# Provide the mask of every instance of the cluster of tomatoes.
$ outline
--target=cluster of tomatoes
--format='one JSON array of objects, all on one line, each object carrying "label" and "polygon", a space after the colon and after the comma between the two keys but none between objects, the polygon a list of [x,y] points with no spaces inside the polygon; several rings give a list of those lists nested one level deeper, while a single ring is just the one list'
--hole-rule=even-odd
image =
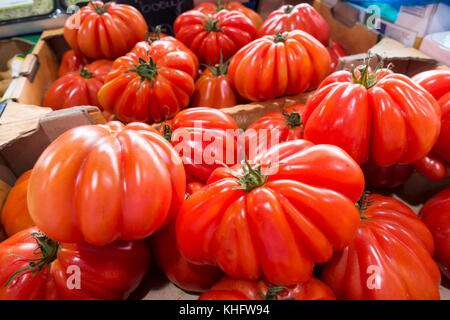
[{"label": "cluster of tomatoes", "polygon": [[[332,60],[324,44],[329,42],[328,25],[309,5],[284,6],[272,13],[263,24],[256,13],[236,3],[203,5],[180,15],[175,22],[175,38],[155,33],[146,36],[147,27],[140,13],[129,6],[93,1],[78,13],[81,24],[76,30],[66,26],[65,37],[74,51],[69,51],[63,59],[60,78],[48,89],[46,100],[54,108],[85,104],[98,105],[121,121],[77,127],[62,134],[41,154],[33,169],[23,175],[10,192],[2,211],[2,225],[9,237],[0,246],[0,299],[125,299],[137,287],[148,270],[151,256],[170,280],[185,291],[203,292],[199,299],[439,299],[440,274],[450,277],[450,188],[430,199],[418,217],[408,206],[395,198],[365,192],[366,185],[390,187],[405,182],[413,168],[430,176],[438,160],[445,169],[450,159],[450,72],[445,70],[424,72],[411,79],[379,66],[372,71],[368,63],[353,70],[332,72]],[[318,88],[305,105],[294,105],[264,115],[241,133],[234,120],[219,108],[234,105],[238,99],[263,100]],[[211,64],[196,82],[200,62]],[[158,130],[149,124],[164,121]],[[214,86],[206,77],[219,79]]]}]

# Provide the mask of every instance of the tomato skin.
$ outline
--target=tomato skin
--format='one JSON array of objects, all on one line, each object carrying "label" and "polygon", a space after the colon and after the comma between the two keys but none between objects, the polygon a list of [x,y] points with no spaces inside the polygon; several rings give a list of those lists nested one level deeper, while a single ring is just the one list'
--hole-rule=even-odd
[{"label": "tomato skin", "polygon": [[91,60],[80,53],[73,50],[69,50],[64,53],[64,54],[61,61],[58,72],[58,78],[70,72],[73,72],[79,70],[83,67],[91,62]]},{"label": "tomato skin", "polygon": [[312,36],[300,30],[296,30],[276,36],[264,36],[248,44],[239,50],[231,59],[228,70],[228,75],[233,85],[241,96],[252,101],[266,100],[285,95],[294,95],[316,88],[323,79],[329,74],[331,61],[330,55],[324,46]]},{"label": "tomato skin", "polygon": [[404,75],[384,72],[382,68],[383,73],[378,82],[368,89],[364,86],[353,81],[349,71],[339,71],[332,74],[321,85],[307,103],[304,118],[304,138],[315,143],[325,143],[337,145],[349,153],[359,165],[370,159],[377,166],[391,166],[398,163],[403,164],[413,163],[428,154],[439,135],[441,114],[439,106],[431,95]]},{"label": "tomato skin", "polygon": [[413,165],[407,165],[397,164],[392,166],[384,167],[379,167],[368,161],[362,167],[365,177],[366,185],[372,187],[377,187],[394,188],[399,186],[403,184],[408,180],[411,175],[413,171]]},{"label": "tomato skin", "polygon": [[450,70],[431,70],[417,74],[412,79],[430,93],[436,100],[440,106],[442,115],[441,122],[441,128],[439,136],[432,150],[432,154],[428,155],[428,159],[423,159],[417,164],[416,169],[423,175],[433,180],[437,180],[445,178],[447,176],[445,167],[450,163]]},{"label": "tomato skin", "polygon": [[49,107],[55,110],[85,105],[93,105],[99,107],[101,111],[103,109],[98,100],[97,95],[104,82],[106,76],[112,69],[113,62],[109,60],[97,60],[85,66],[84,69],[89,73],[93,73],[86,76],[83,74],[83,70],[74,71],[65,74],[52,83],[46,92],[43,103],[44,107]]},{"label": "tomato skin", "polygon": [[182,162],[167,141],[163,138],[151,126],[141,123],[132,123],[126,126],[115,121],[102,125],[79,126],[66,132],[55,140],[41,155],[35,165],[31,174],[28,190],[28,205],[31,217],[39,228],[54,240],[73,243],[83,241],[96,245],[105,245],[117,240],[136,240],[144,238],[155,232],[162,226],[174,220],[185,197],[185,174]]},{"label": "tomato skin", "polygon": [[211,173],[215,169],[222,166],[217,160],[228,165],[233,165],[237,163],[237,148],[238,138],[236,134],[238,132],[238,128],[233,118],[219,110],[211,108],[198,107],[184,110],[176,115],[172,122],[172,132],[171,143],[180,156],[183,162],[186,171],[187,181],[191,181],[206,182]]},{"label": "tomato skin", "polygon": [[[221,3],[224,10],[237,11],[242,13],[251,20],[257,31],[259,29],[263,22],[262,18],[258,13],[251,9],[245,6],[241,3],[237,1],[229,1],[231,2]],[[218,11],[219,8],[217,4],[209,2],[204,2],[195,7],[194,9],[203,12],[211,12]]]},{"label": "tomato skin", "polygon": [[[113,69],[107,76],[103,85],[98,94],[98,100],[105,109],[115,114],[120,121],[127,122],[136,121],[150,123],[159,122],[173,117],[176,113],[188,106],[190,98],[194,91],[194,78],[198,71],[198,61],[191,52],[181,47],[179,42],[162,38],[151,43],[139,42],[134,49],[126,55],[115,60],[113,65]],[[136,66],[146,66],[152,69],[155,73],[150,75],[143,74]]]},{"label": "tomato skin", "polygon": [[28,181],[32,170],[28,170],[18,178],[15,184],[9,192],[2,209],[1,214],[1,224],[8,237],[24,229],[34,226],[34,223],[29,214],[27,203],[27,193]]},{"label": "tomato skin", "polygon": [[[64,37],[72,49],[83,54],[88,57],[94,59],[114,59],[125,54],[139,41],[145,40],[148,29],[147,23],[141,13],[133,7],[128,5],[118,4],[113,2],[104,4],[102,1],[92,1],[86,6],[82,8],[76,13],[67,19],[64,29]],[[107,8],[106,12],[100,14],[96,12],[96,7]]]},{"label": "tomato skin", "polygon": [[211,73],[210,69],[206,68],[195,84],[195,91],[191,103],[192,107],[226,108],[235,106],[237,103],[236,93],[232,85],[230,80],[226,74],[215,75]]},{"label": "tomato skin", "polygon": [[[236,280],[228,277],[224,277],[209,290],[201,295],[198,300],[263,300],[262,294],[266,294],[266,293],[271,285],[265,278],[257,281],[245,280]],[[334,294],[329,287],[315,277],[311,277],[308,281],[287,287],[282,293],[277,295],[278,300],[288,299],[303,300],[335,300]]]},{"label": "tomato skin", "polygon": [[434,248],[433,239],[429,230],[408,206],[393,198],[373,194],[368,197],[368,201],[372,201],[363,213],[367,220],[361,220],[359,229],[351,244],[341,251],[336,253],[331,260],[323,266],[321,278],[336,294],[337,299],[391,300],[414,299],[439,299],[439,286],[441,278],[439,270],[432,258]]},{"label": "tomato skin", "polygon": [[289,5],[284,5],[274,11],[268,16],[259,30],[259,36],[269,35],[273,35],[279,32],[283,32],[297,30],[301,30],[306,32],[314,37],[324,45],[328,44],[330,32],[328,24],[324,18],[310,5],[305,3],[302,3],[295,6]]},{"label": "tomato skin", "polygon": [[[150,252],[145,241],[120,241],[104,247],[98,247],[83,243],[75,244],[59,243],[59,249],[55,260],[49,264],[45,265],[40,273],[34,276],[29,271],[19,274],[6,286],[4,285],[12,273],[28,265],[29,261],[22,258],[37,258],[35,251],[38,247],[34,239],[30,237],[33,232],[38,232],[37,227],[22,230],[0,244],[0,300],[61,300],[100,299],[105,300],[126,299],[131,292],[136,288],[146,273],[150,264]],[[67,285],[70,281],[69,277],[74,273],[67,268],[74,265],[80,269],[80,289],[75,288],[69,289]]]},{"label": "tomato skin", "polygon": [[205,186],[204,185],[204,184],[200,182],[194,181],[195,182],[191,182],[187,183],[186,188],[186,192],[188,195],[192,195],[194,193],[198,191]]},{"label": "tomato skin", "polygon": [[[244,133],[244,137],[246,145],[247,155],[250,160],[257,154],[265,150],[278,143],[299,139],[303,138],[303,132],[302,117],[305,105],[301,104],[295,104],[285,107],[282,111],[278,110],[268,112],[248,127]],[[298,114],[298,117],[293,117],[294,111]]]},{"label": "tomato skin", "polygon": [[[257,32],[251,20],[242,13],[238,11],[221,10],[217,12],[203,12],[194,9],[183,13],[177,17],[174,23],[174,29],[175,37],[191,49],[198,57],[201,63],[213,65],[219,63],[221,54],[224,62],[232,57],[238,50],[256,38]],[[205,26],[209,21],[218,21],[213,29]]]},{"label": "tomato skin", "polygon": [[340,57],[343,57],[347,55],[347,52],[345,48],[341,43],[334,39],[330,39],[330,42],[327,48],[331,58],[331,72],[334,72],[337,66]]},{"label": "tomato skin", "polygon": [[422,208],[419,214],[420,217],[430,231],[433,237],[435,246],[434,258],[438,264],[444,276],[450,279],[450,188],[447,188],[428,200]]},{"label": "tomato skin", "polygon": [[[265,184],[248,192],[237,188],[239,183],[229,179],[233,177],[225,168],[218,168],[211,175],[206,186],[188,198],[184,203],[177,219],[176,231],[179,250],[186,259],[194,263],[219,266],[229,277],[242,279],[255,280],[264,275],[271,283],[278,285],[289,285],[307,281],[311,276],[314,263],[327,261],[331,258],[333,251],[342,249],[352,240],[359,223],[359,214],[353,202],[359,197],[364,187],[364,178],[358,165],[342,150],[334,146],[316,145],[304,140],[293,140],[275,146],[254,161],[265,165],[264,171],[270,170]],[[333,214],[340,215],[335,219],[328,219],[327,215],[332,207]],[[274,162],[279,163],[274,173],[267,165]],[[241,167],[237,165],[231,168],[238,173],[242,173]],[[334,225],[339,219],[339,226]]]}]

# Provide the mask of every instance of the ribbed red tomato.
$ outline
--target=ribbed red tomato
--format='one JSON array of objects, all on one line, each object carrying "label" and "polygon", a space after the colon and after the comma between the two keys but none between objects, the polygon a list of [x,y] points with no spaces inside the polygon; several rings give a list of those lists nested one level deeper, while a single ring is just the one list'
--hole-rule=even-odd
[{"label": "ribbed red tomato", "polygon": [[353,241],[343,250],[334,254],[332,260],[323,266],[321,278],[334,292],[338,299],[393,299],[397,300],[404,299],[440,299],[439,286],[441,278],[439,270],[432,258],[434,250],[433,239],[429,230],[409,207],[394,198],[374,194],[361,199],[358,204],[362,217],[359,229]]},{"label": "ribbed red tomato", "polygon": [[98,94],[98,100],[105,109],[115,114],[119,120],[126,122],[138,121],[147,123],[160,122],[172,117],[181,110],[188,106],[190,98],[194,91],[194,79],[198,71],[198,62],[194,55],[177,41],[163,38],[152,42],[139,42],[134,49],[126,55],[115,60],[113,65],[113,69],[106,77],[104,86],[100,90]]},{"label": "ribbed red tomato", "polygon": [[422,220],[431,232],[434,240],[435,248],[434,257],[444,275],[450,280],[450,188],[447,188],[427,201],[420,211],[420,216]]},{"label": "ribbed red tomato", "polygon": [[445,178],[450,172],[447,173],[447,168],[450,163],[450,70],[431,70],[415,75],[412,79],[430,93],[437,101],[441,109],[442,114],[440,135],[432,149],[432,153],[417,163],[415,165],[417,171],[427,177],[433,180],[439,180]]},{"label": "ribbed red tomato", "polygon": [[330,55],[331,59],[331,71],[334,72],[337,66],[340,57],[343,57],[347,55],[346,49],[345,48],[341,43],[334,39],[330,39],[330,43],[328,44],[327,49]]},{"label": "ribbed red tomato", "polygon": [[96,106],[103,110],[103,109],[98,100],[98,93],[104,82],[106,76],[112,69],[113,62],[109,60],[97,60],[81,68],[80,70],[67,73],[53,82],[47,90],[44,97],[43,106],[51,108],[55,110],[77,106],[90,105]]},{"label": "ribbed red tomato", "polygon": [[91,61],[92,60],[77,52],[73,50],[69,50],[64,53],[64,54],[61,61],[58,72],[58,78],[62,76],[67,73],[72,72],[79,70],[83,67],[91,62]]},{"label": "ribbed red tomato", "polygon": [[377,166],[386,166],[413,163],[428,154],[439,135],[441,114],[439,106],[431,95],[413,81],[406,76],[389,72],[381,69],[369,74],[368,64],[364,67],[360,67],[361,73],[359,77],[347,71],[337,71],[324,80],[318,89],[308,101],[304,115],[304,138],[316,143],[327,143],[336,145],[344,149],[361,165],[369,159]]},{"label": "ribbed red tomato", "polygon": [[140,283],[147,271],[150,263],[150,251],[144,240],[132,241],[119,241],[107,246],[98,247],[83,243],[72,244],[66,243],[59,243],[49,238],[38,229],[34,227],[21,231],[0,244],[0,300],[46,300],[115,299],[125,299]]},{"label": "ribbed red tomato", "polygon": [[274,36],[265,36],[255,40],[243,47],[233,56],[228,69],[228,75],[237,91],[244,98],[254,101],[266,100],[285,95],[295,95],[308,90],[316,88],[323,79],[329,74],[331,61],[328,51],[320,42],[310,35],[297,29],[288,33],[278,34]]},{"label": "ribbed red tomato", "polygon": [[280,32],[299,30],[305,31],[310,34],[318,40],[324,45],[327,45],[329,40],[329,27],[326,21],[312,6],[306,3],[301,3],[295,6],[291,5],[283,5],[278,9],[270,13],[259,30],[259,36],[270,35],[274,35]]},{"label": "ribbed red tomato", "polygon": [[217,12],[203,12],[194,9],[181,14],[176,19],[174,23],[174,31],[176,38],[189,47],[198,57],[201,63],[210,64],[214,65],[218,63],[221,55],[225,61],[232,57],[239,49],[256,38],[257,32],[253,22],[242,13],[237,11],[221,10]]},{"label": "ribbed red tomato", "polygon": [[211,108],[198,107],[184,110],[176,115],[171,125],[165,125],[164,137],[169,140],[182,159],[186,171],[187,181],[193,181],[206,182],[213,170],[222,166],[221,162],[229,165],[233,165],[237,163],[238,153],[238,128],[232,117],[217,109]]},{"label": "ribbed red tomato", "polygon": [[244,280],[236,280],[228,277],[225,277],[218,282],[208,291],[202,294],[198,300],[282,300],[286,299],[291,300],[335,300],[334,294],[329,287],[315,277],[311,277],[308,281],[300,284],[292,285],[288,287],[272,286],[265,278],[258,281]]},{"label": "ribbed red tomato", "polygon": [[341,250],[350,243],[357,230],[359,222],[359,215],[354,203],[360,196],[364,187],[364,179],[360,168],[342,149],[329,145],[316,145],[304,140],[294,140],[277,145],[255,159],[255,163],[263,164],[263,168],[251,165],[247,162],[242,167],[238,165],[231,168],[232,172],[225,168],[218,168],[211,175],[206,186],[188,198],[184,203],[177,219],[176,231],[179,250],[184,257],[193,263],[219,266],[231,278],[256,280],[263,276],[275,285],[291,285],[306,281],[311,277],[314,264],[327,261],[332,257],[333,251]]},{"label": "ribbed red tomato", "polygon": [[101,1],[91,1],[87,6],[83,7],[76,13],[67,19],[64,29],[64,36],[71,48],[93,59],[114,59],[127,53],[137,42],[145,40],[148,27],[144,18],[140,12],[132,6],[120,4],[114,2],[104,3]]},{"label": "ribbed red tomato", "polygon": [[94,245],[105,245],[118,240],[135,240],[145,238],[173,220],[176,216],[185,196],[185,174],[182,162],[169,143],[150,126],[142,123],[132,123],[126,126],[119,122],[110,122],[105,125],[91,125],[77,127],[66,132],[50,144],[37,161],[31,174],[28,190],[28,204],[31,217],[39,228],[54,240],[73,243],[84,241]]},{"label": "ribbed red tomato", "polygon": [[368,161],[363,165],[361,167],[364,173],[365,178],[366,186],[375,187],[395,188],[403,184],[408,180],[411,175],[413,171],[413,166],[409,164],[404,165],[400,164],[396,164],[392,166],[384,167],[377,166],[370,161]]}]

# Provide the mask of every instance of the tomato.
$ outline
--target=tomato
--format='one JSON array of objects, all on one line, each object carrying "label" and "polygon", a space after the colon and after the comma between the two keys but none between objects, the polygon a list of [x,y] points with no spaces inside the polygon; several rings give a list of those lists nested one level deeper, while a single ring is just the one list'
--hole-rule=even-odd
[{"label": "tomato", "polygon": [[90,105],[98,106],[102,111],[103,109],[98,100],[97,95],[104,82],[106,76],[112,69],[113,62],[109,60],[97,60],[76,71],[67,73],[53,82],[47,90],[44,97],[43,106],[51,108],[55,110],[77,106]]},{"label": "tomato", "polygon": [[184,110],[176,115],[172,122],[171,126],[165,126],[165,131],[163,134],[171,143],[182,159],[186,171],[187,181],[193,181],[206,182],[212,171],[217,168],[222,166],[221,163],[229,165],[233,165],[237,163],[238,141],[238,128],[234,120],[228,115],[217,109],[209,108],[199,107]]},{"label": "tomato", "polygon": [[208,291],[202,294],[198,300],[282,300],[286,299],[303,300],[335,300],[334,294],[329,287],[315,277],[311,277],[308,281],[300,284],[292,285],[288,287],[272,286],[265,278],[258,281],[244,280],[236,280],[228,277],[224,277],[218,282]]},{"label": "tomato", "polygon": [[325,19],[310,5],[305,3],[302,3],[294,6],[290,5],[283,5],[278,9],[270,13],[259,30],[259,36],[270,35],[274,35],[279,32],[283,32],[297,30],[301,30],[307,32],[318,40],[324,45],[328,45],[330,30],[329,32],[329,27]]},{"label": "tomato", "polygon": [[115,114],[119,120],[126,122],[138,121],[150,123],[159,122],[172,117],[182,109],[188,106],[190,97],[194,91],[194,78],[198,71],[198,62],[191,52],[180,46],[180,42],[162,38],[151,43],[145,42],[138,43],[134,49],[126,55],[115,60],[113,65],[113,69],[106,77],[104,86],[100,90],[98,94],[98,100],[105,109]]},{"label": "tomato", "polygon": [[148,27],[144,18],[140,12],[132,6],[120,4],[114,2],[106,3],[105,4],[101,1],[92,1],[87,6],[83,7],[76,13],[67,19],[64,29],[64,37],[71,48],[92,59],[114,59],[125,54],[139,41],[145,40]]},{"label": "tomato", "polygon": [[227,75],[228,61],[223,64],[221,60],[220,63],[213,66],[208,66],[204,71],[195,84],[195,91],[192,98],[191,107],[197,107],[224,108],[232,107],[237,104],[237,100],[236,93]]},{"label": "tomato", "polygon": [[360,226],[355,238],[344,250],[336,253],[331,260],[323,266],[321,278],[336,294],[337,299],[391,300],[412,299],[439,299],[439,286],[441,278],[438,267],[432,258],[434,248],[433,239],[430,232],[425,225],[408,206],[393,198],[374,194],[362,198],[358,203],[362,216]]},{"label": "tomato", "polygon": [[370,159],[375,165],[384,167],[398,164],[408,164],[413,163],[428,154],[439,135],[440,125],[440,108],[432,96],[406,76],[390,72],[380,69],[368,74],[368,62],[366,66],[360,66],[361,76],[356,76],[347,71],[339,71],[332,74],[324,81],[308,101],[304,115],[304,138],[315,143],[324,143],[337,145],[349,153],[359,165]]},{"label": "tomato", "polygon": [[73,243],[84,241],[94,245],[105,245],[117,240],[137,240],[147,237],[163,226],[174,220],[185,197],[185,173],[181,160],[167,141],[159,135],[155,129],[143,123],[132,123],[126,126],[118,122],[110,122],[104,125],[92,125],[76,127],[66,132],[53,141],[41,155],[35,165],[31,174],[28,189],[28,204],[31,217],[42,231],[54,240]]},{"label": "tomato", "polygon": [[[145,241],[119,241],[107,246],[98,247],[83,243],[72,244],[66,243],[59,243],[49,238],[34,227],[19,232],[0,244],[0,300],[64,300],[97,299],[107,300],[118,299],[125,299],[139,284],[148,270],[150,262],[150,252]],[[80,280],[76,280],[77,274]]]},{"label": "tomato", "polygon": [[327,50],[321,43],[307,33],[299,30],[273,36],[265,36],[255,40],[239,50],[231,60],[228,70],[228,75],[233,85],[241,96],[252,101],[266,100],[285,95],[295,95],[318,86],[325,76],[329,74],[331,61]]},{"label": "tomato", "polygon": [[83,67],[91,62],[91,60],[80,53],[77,52],[73,50],[69,50],[64,53],[64,54],[61,61],[58,72],[58,78],[70,72],[78,71],[79,70]]},{"label": "tomato", "polygon": [[217,4],[209,2],[205,2],[198,5],[193,9],[203,12],[212,12],[216,11],[225,10],[238,11],[242,13],[251,20],[257,31],[263,23],[263,21],[259,14],[253,10],[247,7],[241,3],[237,1],[232,1],[223,3],[219,0],[217,0]]},{"label": "tomato", "polygon": [[341,43],[334,39],[330,39],[330,42],[327,48],[331,58],[331,72],[335,71],[336,68],[340,57],[343,57],[347,55],[347,52],[345,48]]},{"label": "tomato", "polygon": [[332,257],[333,251],[341,250],[350,243],[357,230],[359,222],[359,215],[354,203],[360,196],[364,187],[364,179],[360,167],[341,149],[330,145],[316,145],[304,140],[293,140],[274,146],[266,153],[255,158],[254,162],[264,166],[251,166],[248,161],[242,167],[238,165],[231,168],[232,172],[225,168],[218,168],[211,175],[206,186],[189,197],[184,203],[177,219],[176,228],[178,246],[181,253],[187,260],[193,263],[219,266],[228,276],[238,279],[256,280],[263,276],[274,285],[291,285],[306,281],[311,277],[314,264],[327,261]]},{"label": "tomato", "polygon": [[292,104],[294,105],[287,106],[282,110],[270,111],[257,120],[247,128],[244,134],[245,143],[247,143],[248,157],[251,159],[257,154],[270,148],[271,146],[279,143],[302,138],[303,136],[302,116],[305,106],[302,104]]},{"label": "tomato", "polygon": [[408,165],[396,164],[392,166],[384,167],[379,167],[369,161],[361,166],[365,176],[366,186],[375,187],[395,188],[405,183],[410,177],[413,171],[413,165]]},{"label": "tomato", "polygon": [[1,212],[1,225],[8,236],[11,236],[21,230],[34,226],[34,223],[29,214],[27,203],[27,191],[28,183],[31,172],[31,169],[20,176],[9,192]]},{"label": "tomato", "polygon": [[450,280],[450,188],[448,188],[429,199],[422,208],[419,215],[422,220],[431,232],[434,240],[435,248],[434,257],[444,275]]},{"label": "tomato", "polygon": [[251,20],[242,13],[237,11],[221,10],[217,12],[203,12],[194,9],[183,13],[177,17],[174,23],[174,29],[175,37],[189,47],[198,57],[201,63],[210,64],[217,64],[222,54],[224,62],[232,57],[238,50],[256,38],[257,32]]},{"label": "tomato", "polygon": [[432,70],[417,74],[412,79],[420,85],[432,95],[437,101],[441,109],[442,117],[440,134],[432,150],[432,153],[425,159],[420,160],[415,166],[417,171],[427,177],[433,180],[439,180],[444,178],[447,176],[447,172],[446,168],[450,162],[450,70]]},{"label": "tomato", "polygon": [[204,185],[204,184],[200,182],[194,181],[195,182],[191,182],[187,183],[186,188],[186,194],[190,195],[198,191],[205,186]]}]

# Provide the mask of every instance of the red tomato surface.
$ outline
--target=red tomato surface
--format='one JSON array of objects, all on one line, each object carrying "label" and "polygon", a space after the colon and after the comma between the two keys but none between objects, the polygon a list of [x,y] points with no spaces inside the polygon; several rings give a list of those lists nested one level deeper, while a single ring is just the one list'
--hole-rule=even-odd
[{"label": "red tomato surface", "polygon": [[90,105],[96,106],[103,110],[103,109],[99,102],[97,95],[104,82],[106,76],[112,69],[113,62],[109,60],[96,60],[79,70],[67,73],[53,82],[47,90],[44,97],[43,106],[51,108],[55,110],[77,106]]},{"label": "red tomato surface", "polygon": [[255,40],[243,47],[233,56],[228,69],[228,75],[233,85],[241,96],[249,100],[256,101],[265,100],[285,95],[294,95],[316,88],[323,79],[329,74],[331,61],[328,51],[322,44],[310,35],[297,29],[288,33],[266,36]]},{"label": "red tomato surface", "polygon": [[164,139],[151,126],[141,123],[132,123],[126,126],[118,122],[110,122],[104,125],[91,125],[77,127],[66,132],[53,141],[41,155],[34,167],[30,178],[28,190],[28,204],[31,216],[38,227],[50,237],[58,241],[74,243],[84,241],[94,245],[105,245],[117,240],[135,240],[145,238],[173,220],[176,216],[185,196],[185,172],[181,161],[169,143]]},{"label": "red tomato surface", "polygon": [[205,186],[204,185],[204,184],[200,182],[194,181],[195,182],[191,182],[187,183],[186,188],[186,194],[189,196],[198,191]]},{"label": "red tomato surface", "polygon": [[434,240],[435,248],[434,257],[444,275],[450,280],[450,188],[448,188],[429,199],[419,213],[422,220],[430,230]]},{"label": "red tomato surface", "polygon": [[27,197],[28,181],[32,170],[28,170],[18,178],[14,186],[10,190],[1,210],[1,224],[7,236],[11,236],[20,231],[28,228],[34,226],[34,223],[29,214],[27,203]]},{"label": "red tomato surface", "polygon": [[194,91],[194,78],[198,71],[198,61],[190,51],[177,41],[163,38],[150,43],[146,42],[138,43],[134,49],[126,55],[115,60],[113,65],[113,69],[106,78],[104,86],[100,90],[98,96],[99,101],[105,109],[115,114],[119,120],[126,122],[138,121],[147,123],[160,122],[172,117],[182,109],[188,106],[190,97]]},{"label": "red tomato surface", "polygon": [[202,294],[198,300],[281,300],[285,299],[304,300],[335,300],[334,294],[329,287],[315,277],[311,277],[308,281],[300,284],[292,285],[288,287],[279,287],[271,285],[265,278],[258,281],[244,280],[236,280],[228,277],[224,277],[218,282],[208,291]]},{"label": "red tomato surface", "polygon": [[80,53],[77,52],[73,50],[69,50],[64,53],[64,54],[61,61],[58,72],[58,78],[62,76],[67,73],[77,71],[81,69],[83,67],[91,62],[91,60]]},{"label": "red tomato surface", "polygon": [[375,187],[395,188],[403,184],[408,180],[411,175],[413,171],[413,166],[408,164],[408,165],[397,164],[392,166],[384,167],[377,166],[369,161],[361,167],[364,173],[365,178],[366,186]]},{"label": "red tomato surface", "polygon": [[274,35],[279,32],[284,32],[288,31],[301,30],[310,34],[318,40],[324,45],[327,45],[329,40],[329,27],[326,21],[310,4],[302,3],[297,5],[284,5],[270,13],[259,30],[259,36],[270,35]]},{"label": "red tomato surface", "polygon": [[336,294],[337,299],[401,300],[402,299],[439,299],[439,286],[441,278],[439,270],[432,258],[434,250],[433,238],[429,230],[409,207],[394,198],[374,194],[368,196],[367,200],[359,203],[363,216],[356,236],[351,243],[343,250],[334,254],[333,259],[323,266],[321,278]]},{"label": "red tomato surface", "polygon": [[93,59],[114,59],[125,54],[139,41],[145,40],[148,27],[144,18],[140,12],[132,6],[120,4],[114,2],[106,3],[99,1],[92,1],[88,5],[83,7],[76,13],[67,19],[64,29],[64,36],[71,48]]},{"label": "red tomato surface", "polygon": [[223,10],[237,11],[242,13],[251,20],[257,31],[263,23],[263,21],[259,14],[253,10],[247,7],[241,3],[237,1],[224,2],[218,1],[217,4],[210,2],[205,2],[198,5],[193,9],[203,12],[211,12]]},{"label": "red tomato surface", "polygon": [[248,152],[247,156],[251,159],[259,153],[270,148],[271,146],[279,143],[302,138],[303,134],[302,116],[305,105],[301,104],[294,104],[283,108],[283,110],[270,111],[257,120],[247,128],[244,133],[246,148]]},{"label": "red tomato surface", "polygon": [[262,169],[253,169],[244,173],[239,164],[231,168],[240,180],[225,168],[218,168],[211,175],[206,186],[191,196],[185,201],[177,219],[177,239],[180,252],[185,258],[194,263],[219,266],[231,278],[256,280],[264,276],[272,283],[278,285],[290,285],[306,281],[311,277],[314,264],[330,260],[334,251],[341,250],[350,243],[357,230],[359,222],[359,215],[354,203],[360,196],[364,187],[364,180],[362,172],[358,165],[341,149],[330,145],[316,145],[304,140],[293,140],[278,145],[256,158],[255,162],[265,165]]},{"label": "red tomato surface", "polygon": [[327,48],[331,58],[331,71],[334,72],[337,66],[340,57],[343,57],[347,55],[347,52],[345,48],[341,43],[334,39],[330,39],[330,42]]},{"label": "red tomato surface", "polygon": [[437,101],[441,109],[442,114],[440,135],[435,144],[430,155],[426,159],[422,159],[419,163],[415,164],[417,171],[427,177],[433,180],[438,180],[446,177],[447,175],[446,168],[450,162],[450,70],[432,70],[417,74],[412,79],[420,85],[432,95]]},{"label": "red tomato surface", "polygon": [[[100,299],[104,300],[125,299],[137,287],[147,271],[150,263],[150,252],[145,241],[119,241],[107,246],[98,247],[83,243],[74,244],[60,243],[50,239],[35,227],[21,231],[0,244],[0,300],[61,300]],[[30,269],[31,264],[30,259],[39,259],[34,269]],[[29,268],[13,276],[13,274],[23,268]],[[75,279],[77,274],[79,275],[79,288]]]},{"label": "red tomato surface", "polygon": [[304,138],[315,143],[325,143],[337,145],[349,153],[357,163],[362,164],[369,159],[377,166],[388,166],[413,163],[428,154],[439,135],[441,114],[439,106],[431,95],[406,76],[386,71],[382,69],[370,74],[365,66],[360,76],[353,76],[349,71],[337,71],[324,80],[318,89],[308,101],[304,115]]},{"label": "red tomato surface", "polygon": [[217,109],[200,107],[196,108],[189,108],[177,114],[170,125],[166,127],[167,131],[164,135],[172,144],[175,149],[179,154],[183,162],[186,171],[187,181],[193,181],[206,182],[212,171],[217,168],[222,166],[222,162],[228,165],[233,165],[237,163],[238,151],[238,128],[232,117]]},{"label": "red tomato surface", "polygon": [[219,62],[221,54],[224,61],[232,57],[238,50],[256,38],[257,32],[253,22],[242,13],[238,11],[221,10],[217,12],[203,12],[194,9],[183,13],[177,17],[174,23],[174,31],[176,38],[189,47],[198,57],[200,62],[213,65]]}]

